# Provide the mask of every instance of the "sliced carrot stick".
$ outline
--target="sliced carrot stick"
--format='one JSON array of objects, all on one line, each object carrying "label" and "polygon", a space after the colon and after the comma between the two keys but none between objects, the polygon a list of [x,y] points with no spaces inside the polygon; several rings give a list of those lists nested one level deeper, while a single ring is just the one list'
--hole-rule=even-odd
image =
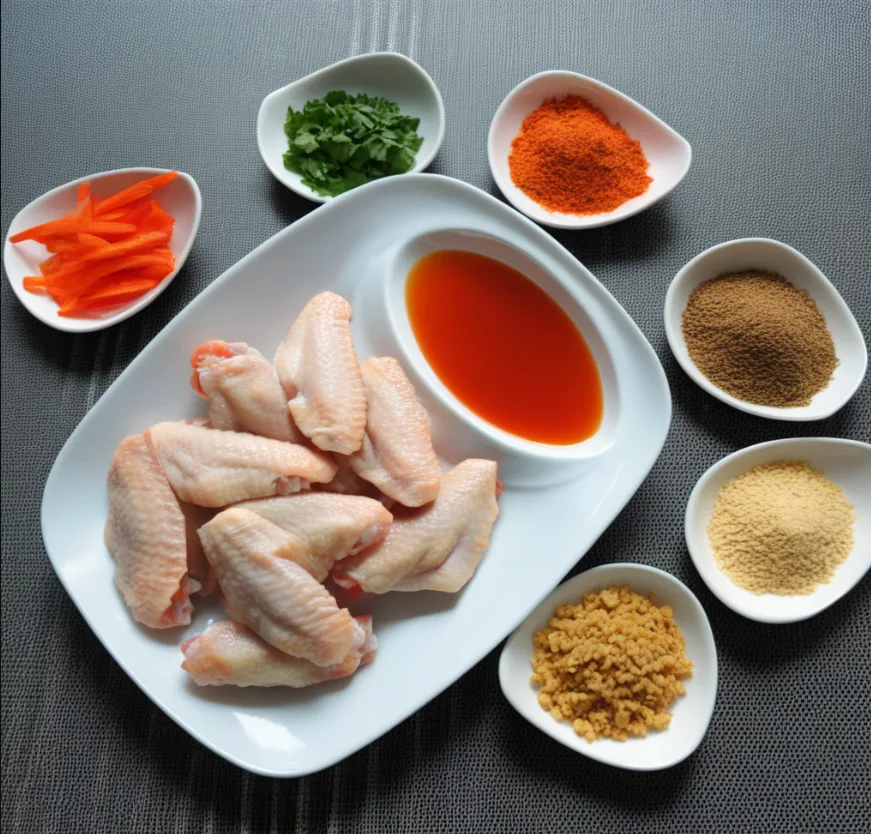
[{"label": "sliced carrot stick", "polygon": [[42,243],[51,254],[39,265],[41,276],[28,276],[23,285],[28,292],[48,294],[57,302],[61,316],[85,315],[130,303],[161,283],[175,269],[175,259],[168,245],[173,233],[174,219],[151,196],[152,191],[179,176],[173,170],[136,184],[95,204],[92,199],[90,184],[82,183],[76,189],[76,207],[59,219],[38,225],[10,237],[12,243],[30,240]]},{"label": "sliced carrot stick", "polygon": [[97,295],[118,285],[136,281],[160,282],[172,271],[172,267],[167,263],[163,263],[134,269],[122,270],[103,277],[90,287],[80,297],[83,301],[91,297]]},{"label": "sliced carrot stick", "polygon": [[173,267],[173,260],[170,252],[168,256],[161,252],[137,254],[90,265],[86,268],[69,273],[57,273],[51,276],[48,282],[49,289],[57,293],[65,299],[75,299],[91,287],[102,278],[113,273],[145,266],[160,265]]},{"label": "sliced carrot stick", "polygon": [[152,199],[150,212],[139,226],[140,233],[168,229],[172,230],[175,221],[173,217],[163,210],[157,202]]},{"label": "sliced carrot stick", "polygon": [[69,235],[83,232],[100,236],[118,236],[136,233],[136,227],[131,224],[112,222],[93,221],[82,218],[62,218],[39,225],[18,233],[9,238],[11,243],[17,243],[26,240],[36,240],[40,242],[54,235]]},{"label": "sliced carrot stick", "polygon": [[118,221],[130,212],[144,206],[149,207],[152,202],[151,191],[141,197],[114,210],[102,213],[98,216],[101,221]]},{"label": "sliced carrot stick", "polygon": [[111,287],[96,293],[65,301],[61,306],[60,315],[69,315],[84,311],[92,311],[131,303],[160,284],[164,278],[146,280],[144,279],[123,282],[119,286]]},{"label": "sliced carrot stick", "polygon": [[101,247],[95,248],[78,258],[74,268],[81,268],[85,265],[154,249],[163,245],[169,240],[169,235],[164,232],[153,232],[147,234],[139,235]]},{"label": "sliced carrot stick", "polygon": [[119,296],[132,295],[138,295],[152,288],[158,284],[161,279],[153,279],[121,280],[112,286],[79,297],[79,302],[83,304],[111,299]]},{"label": "sliced carrot stick", "polygon": [[96,249],[103,248],[110,245],[108,241],[96,235],[88,233],[80,233],[77,235],[79,244],[88,249]]},{"label": "sliced carrot stick", "polygon": [[62,269],[65,263],[63,255],[57,254],[40,263],[39,268],[43,276],[48,276]]},{"label": "sliced carrot stick", "polygon": [[52,236],[44,241],[46,248],[54,254],[85,254],[95,249],[110,245],[108,241],[97,236],[85,233],[63,237],[59,236]]},{"label": "sliced carrot stick", "polygon": [[171,171],[164,174],[142,181],[107,198],[97,202],[94,209],[97,216],[126,205],[137,199],[149,194],[155,189],[164,185],[175,179],[179,174],[175,171]]},{"label": "sliced carrot stick", "polygon": [[47,292],[45,280],[43,277],[37,276],[28,276],[23,279],[23,288],[29,292],[39,294],[44,294]]},{"label": "sliced carrot stick", "polygon": [[117,222],[129,223],[139,228],[143,222],[150,213],[151,209],[150,202],[144,202],[140,205],[135,205],[124,212]]}]

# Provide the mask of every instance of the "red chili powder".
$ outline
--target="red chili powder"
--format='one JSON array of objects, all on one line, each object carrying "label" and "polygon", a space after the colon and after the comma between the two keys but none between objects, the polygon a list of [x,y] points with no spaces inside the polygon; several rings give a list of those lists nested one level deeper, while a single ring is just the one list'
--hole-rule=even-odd
[{"label": "red chili powder", "polygon": [[631,138],[619,124],[612,124],[602,112],[580,96],[570,95],[564,98],[547,100],[524,119],[520,131],[513,141],[508,161],[513,183],[532,199],[550,211],[586,215],[610,212],[629,200],[644,193],[652,181],[647,172],[649,163],[639,142]]}]

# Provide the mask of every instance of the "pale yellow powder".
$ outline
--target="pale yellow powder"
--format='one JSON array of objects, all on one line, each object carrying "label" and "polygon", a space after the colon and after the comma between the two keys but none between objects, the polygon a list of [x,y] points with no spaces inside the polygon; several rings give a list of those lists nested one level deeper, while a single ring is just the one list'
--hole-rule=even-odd
[{"label": "pale yellow powder", "polygon": [[721,487],[707,531],[716,561],[723,572],[738,586],[758,594],[794,595],[812,593],[819,584],[828,582],[836,569],[852,551],[854,514],[842,488],[802,461],[781,460],[753,468]]},{"label": "pale yellow powder", "polygon": [[541,685],[538,703],[558,721],[569,720],[575,732],[590,742],[601,736],[623,741],[631,735],[646,736],[648,728],[666,729],[672,716],[666,711],[685,690],[682,681],[692,675],[692,663],[685,657],[685,641],[668,606],[658,607],[653,600],[634,593],[627,587],[611,587],[598,593],[585,595],[579,605],[558,605],[549,625],[535,634],[532,682]]}]

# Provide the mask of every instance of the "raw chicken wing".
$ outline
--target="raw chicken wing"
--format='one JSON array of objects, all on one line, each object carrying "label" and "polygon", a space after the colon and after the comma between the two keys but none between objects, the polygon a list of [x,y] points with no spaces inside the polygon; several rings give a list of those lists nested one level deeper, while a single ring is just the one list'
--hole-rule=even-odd
[{"label": "raw chicken wing", "polygon": [[302,493],[297,495],[251,501],[238,506],[256,514],[303,540],[306,546],[306,559],[301,564],[320,582],[324,581],[335,563],[383,539],[392,521],[392,515],[379,501],[364,497],[325,493]]},{"label": "raw chicken wing", "polygon": [[262,638],[280,651],[309,660],[319,666],[331,666],[339,663],[363,641],[352,617],[346,609],[339,609],[334,598],[295,559],[304,557],[306,546],[302,539],[287,532],[249,510],[233,507],[220,513],[198,531],[207,556],[215,572],[224,598],[225,607],[231,618],[249,627]]},{"label": "raw chicken wing", "polygon": [[313,482],[329,482],[336,473],[336,465],[329,456],[307,447],[244,433],[214,430],[181,422],[167,422],[154,425],[147,432],[170,484],[180,499],[205,507],[220,507],[248,499],[293,493],[306,488]]},{"label": "raw chicken wing", "polygon": [[439,490],[441,471],[432,445],[426,414],[411,383],[397,360],[391,357],[368,358],[360,365],[368,404],[366,431],[361,449],[349,457],[351,468],[357,475],[378,487],[386,495],[407,507],[418,507],[433,501]]},{"label": "raw chicken wing", "polygon": [[351,650],[343,660],[332,666],[318,666],[309,661],[283,653],[271,646],[246,627],[229,619],[213,624],[203,633],[184,642],[181,647],[184,657],[182,666],[198,685],[223,685],[272,687],[279,686],[299,688],[352,675],[361,664],[370,662],[376,654],[377,641],[372,631],[371,614],[354,618],[357,630],[363,633],[362,644]]},{"label": "raw chicken wing", "polygon": [[320,449],[348,454],[360,449],[365,429],[367,405],[359,366],[350,328],[351,306],[345,299],[331,292],[322,292],[310,301],[293,324],[277,350],[274,364],[285,393],[291,415],[298,429]]},{"label": "raw chicken wing", "polygon": [[[329,483],[313,485],[313,489],[322,492],[328,492],[343,495],[362,496],[379,499],[383,495],[373,484],[361,478],[351,469],[349,456],[333,453],[334,459],[337,465],[337,473]],[[394,501],[385,497],[383,502],[388,508]]]},{"label": "raw chicken wing", "polygon": [[298,443],[304,439],[290,420],[286,398],[274,368],[258,351],[243,343],[228,343],[220,341],[209,341],[197,347],[191,358],[192,368],[191,384],[195,391],[209,402],[211,424],[218,430],[243,431],[281,441]]},{"label": "raw chicken wing", "polygon": [[435,590],[449,592],[458,591],[471,578],[489,543],[489,536],[499,511],[497,503],[497,466],[493,461],[468,459],[443,476],[438,496],[433,503],[417,510],[394,510],[394,521],[382,543],[349,558],[333,571],[333,577],[340,586],[381,594],[391,590]]},{"label": "raw chicken wing", "polygon": [[188,596],[200,586],[188,578],[188,558],[186,517],[163,472],[156,456],[145,435],[141,434],[123,439],[114,453],[107,478],[109,514],[105,529],[105,542],[116,561],[115,581],[136,621],[155,629],[190,624],[192,608]]}]

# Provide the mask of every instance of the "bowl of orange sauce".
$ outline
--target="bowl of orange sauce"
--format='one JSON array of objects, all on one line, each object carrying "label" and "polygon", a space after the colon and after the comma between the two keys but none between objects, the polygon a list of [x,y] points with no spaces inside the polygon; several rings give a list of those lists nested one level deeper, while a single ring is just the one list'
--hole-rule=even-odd
[{"label": "bowl of orange sauce", "polygon": [[460,229],[448,229],[422,235],[407,242],[396,255],[387,284],[387,311],[399,345],[414,373],[446,409],[503,452],[556,460],[587,459],[605,451],[613,440],[618,408],[618,391],[613,364],[598,328],[570,291],[533,258],[502,239]]}]

